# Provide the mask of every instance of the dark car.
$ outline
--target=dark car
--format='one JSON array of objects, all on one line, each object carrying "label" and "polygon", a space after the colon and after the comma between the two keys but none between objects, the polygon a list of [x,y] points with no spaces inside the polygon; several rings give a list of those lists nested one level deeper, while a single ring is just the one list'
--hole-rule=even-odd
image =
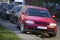
[{"label": "dark car", "polygon": [[5,18],[6,12],[6,4],[1,4],[0,7],[0,13],[2,18]]},{"label": "dark car", "polygon": [[6,19],[10,20],[9,19],[11,14],[11,10],[14,8],[15,4],[7,4],[6,7]]},{"label": "dark car", "polygon": [[28,31],[40,33],[43,32],[41,33],[46,33],[50,35],[48,36],[55,37],[57,33],[57,29],[56,22],[52,17],[50,11],[49,13],[48,9],[40,7],[32,6],[25,6],[23,7],[22,8],[19,14],[20,16],[18,19],[18,23],[17,27],[19,27],[21,32],[25,32]]},{"label": "dark car", "polygon": [[18,12],[19,13],[22,7],[23,6],[16,6],[12,9],[10,17],[10,21],[13,23],[16,23],[17,20],[19,16]]},{"label": "dark car", "polygon": [[6,13],[5,15],[6,12],[6,8],[7,2],[0,2],[0,17],[5,18],[5,17]]}]

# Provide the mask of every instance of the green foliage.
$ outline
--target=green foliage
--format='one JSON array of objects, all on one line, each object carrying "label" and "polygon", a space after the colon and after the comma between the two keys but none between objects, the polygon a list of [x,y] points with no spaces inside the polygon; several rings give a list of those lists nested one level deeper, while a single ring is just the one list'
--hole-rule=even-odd
[{"label": "green foliage", "polygon": [[17,35],[16,35],[5,28],[4,27],[0,25],[0,40],[20,40],[18,36],[17,38]]}]

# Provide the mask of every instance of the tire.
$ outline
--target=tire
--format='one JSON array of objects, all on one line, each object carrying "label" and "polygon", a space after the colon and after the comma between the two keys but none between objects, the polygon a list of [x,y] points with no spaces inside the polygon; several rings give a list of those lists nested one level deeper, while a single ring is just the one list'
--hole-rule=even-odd
[{"label": "tire", "polygon": [[57,33],[58,32],[53,32],[55,33],[49,34],[49,37],[55,37]]},{"label": "tire", "polygon": [[21,33],[25,33],[24,24],[22,22],[20,26],[20,31]]},{"label": "tire", "polygon": [[17,24],[17,29],[19,29],[21,33],[26,33],[25,29],[24,28],[24,24],[20,23],[22,24]]},{"label": "tire", "polygon": [[20,25],[17,19],[16,23],[17,27],[15,28],[20,29]]},{"label": "tire", "polygon": [[18,23],[18,18],[16,17],[18,16],[14,17],[14,24]]}]

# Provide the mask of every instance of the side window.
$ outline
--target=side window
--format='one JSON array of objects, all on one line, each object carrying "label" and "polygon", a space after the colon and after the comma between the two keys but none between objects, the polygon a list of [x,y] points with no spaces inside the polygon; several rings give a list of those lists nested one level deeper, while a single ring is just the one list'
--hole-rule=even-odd
[{"label": "side window", "polygon": [[24,6],[23,8],[22,6],[21,12],[25,10],[26,8],[26,6]]},{"label": "side window", "polygon": [[26,6],[23,6],[19,14],[20,14],[21,17],[21,12],[23,12],[26,8]]},{"label": "side window", "polygon": [[15,10],[16,13],[19,13],[20,12],[22,7],[16,7]]}]

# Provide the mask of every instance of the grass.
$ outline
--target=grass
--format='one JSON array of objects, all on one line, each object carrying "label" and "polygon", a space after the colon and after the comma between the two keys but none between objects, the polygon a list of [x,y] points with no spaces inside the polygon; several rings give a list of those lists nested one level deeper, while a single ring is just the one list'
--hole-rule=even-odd
[{"label": "grass", "polygon": [[21,40],[18,36],[8,30],[2,26],[0,24],[0,40]]}]

